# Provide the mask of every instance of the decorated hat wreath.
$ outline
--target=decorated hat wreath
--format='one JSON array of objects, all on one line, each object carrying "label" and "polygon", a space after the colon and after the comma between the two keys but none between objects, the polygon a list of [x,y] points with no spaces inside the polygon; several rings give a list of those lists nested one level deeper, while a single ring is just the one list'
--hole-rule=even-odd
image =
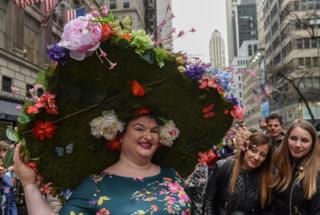
[{"label": "decorated hat wreath", "polygon": [[238,104],[226,99],[227,91],[221,78],[206,65],[197,60],[187,60],[184,54],[173,54],[162,48],[156,47],[151,39],[143,30],[131,31],[131,27],[125,28],[103,6],[101,10],[73,20],[66,24],[59,43],[48,47],[48,55],[57,62],[56,66],[40,72],[32,92],[32,100],[26,102],[18,121],[18,129],[6,132],[24,144],[24,149],[30,160],[30,165],[44,177],[44,183],[51,182],[56,190],[76,187],[88,174],[97,173],[116,161],[119,155],[117,137],[117,133],[122,131],[125,122],[137,112],[143,113],[150,111],[161,118],[164,124],[161,130],[161,142],[164,146],[159,148],[154,157],[154,162],[175,168],[182,176],[189,174],[195,165],[198,152],[207,150],[222,139],[234,118],[241,117],[241,108]]}]

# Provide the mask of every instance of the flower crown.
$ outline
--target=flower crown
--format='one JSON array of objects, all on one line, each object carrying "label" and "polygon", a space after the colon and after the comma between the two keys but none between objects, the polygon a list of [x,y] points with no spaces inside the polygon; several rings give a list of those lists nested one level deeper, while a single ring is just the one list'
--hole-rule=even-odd
[{"label": "flower crown", "polygon": [[[110,111],[106,111],[102,112],[102,116],[95,118],[90,122],[91,132],[91,133],[94,137],[99,138],[104,137],[108,142],[109,140],[109,144],[112,150],[112,145],[117,136],[117,134],[123,132],[124,128],[124,123],[119,120],[114,111],[115,110],[108,110]],[[179,131],[178,129],[172,120],[168,120],[162,127],[161,125],[159,134],[160,138],[160,143],[165,146],[171,147],[173,145],[174,141],[179,135]],[[145,115],[147,114],[146,110],[143,110],[143,114],[141,112],[140,115]],[[118,147],[115,148],[118,149]]]}]

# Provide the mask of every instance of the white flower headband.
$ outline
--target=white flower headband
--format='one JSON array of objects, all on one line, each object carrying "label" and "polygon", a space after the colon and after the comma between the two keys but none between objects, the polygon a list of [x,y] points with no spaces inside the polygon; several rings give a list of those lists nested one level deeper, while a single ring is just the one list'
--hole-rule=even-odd
[{"label": "white flower headband", "polygon": [[[119,132],[123,132],[125,123],[121,122],[118,118],[113,109],[108,111],[104,111],[102,112],[102,116],[95,118],[89,123],[91,127],[91,133],[95,138],[99,138],[103,137],[108,141],[113,141],[116,137],[118,133]],[[173,121],[174,120],[168,120],[162,127],[161,125],[159,134],[160,138],[160,143],[165,146],[170,147],[172,146],[174,142],[178,137],[180,132]]]}]

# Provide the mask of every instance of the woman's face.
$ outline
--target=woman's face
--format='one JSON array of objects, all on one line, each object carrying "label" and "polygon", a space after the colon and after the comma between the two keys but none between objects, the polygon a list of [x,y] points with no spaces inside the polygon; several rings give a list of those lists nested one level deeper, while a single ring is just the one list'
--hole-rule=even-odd
[{"label": "woman's face", "polygon": [[247,151],[245,152],[244,157],[243,169],[247,170],[251,170],[257,168],[264,162],[267,157],[269,151],[269,147],[268,144],[261,144],[263,145],[253,146],[249,146]]},{"label": "woman's face", "polygon": [[147,159],[151,160],[152,157],[158,147],[159,141],[159,129],[158,125],[155,120],[146,116],[144,116],[129,122],[126,130],[121,139],[121,152],[128,156],[132,157],[135,159]]},{"label": "woman's face", "polygon": [[312,148],[312,137],[310,133],[306,130],[300,127],[296,127],[291,130],[291,131],[288,138],[288,145],[289,151],[291,155],[294,159],[300,159],[304,157],[309,153]]}]

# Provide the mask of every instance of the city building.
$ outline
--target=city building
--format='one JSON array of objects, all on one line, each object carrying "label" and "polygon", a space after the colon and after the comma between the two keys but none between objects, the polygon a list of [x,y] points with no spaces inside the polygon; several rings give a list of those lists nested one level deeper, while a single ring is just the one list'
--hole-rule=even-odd
[{"label": "city building", "polygon": [[246,90],[246,85],[249,83],[247,83],[243,80],[243,76],[248,73],[249,73],[249,71],[247,67],[253,57],[257,51],[258,41],[256,40],[253,40],[249,41],[243,41],[238,53],[238,56],[233,57],[233,60],[231,65],[233,69],[233,86],[234,86],[232,90],[233,95],[241,101],[242,105],[244,105],[244,100],[248,99],[243,97],[244,95],[243,91]]},{"label": "city building", "polygon": [[223,39],[220,32],[217,30],[216,30],[212,33],[211,38],[209,44],[209,51],[210,61],[211,65],[215,68],[224,68],[225,66],[225,47]]},{"label": "city building", "polygon": [[319,92],[320,84],[320,73],[319,66],[320,66],[319,35],[320,19],[316,12],[320,9],[320,1],[305,1],[283,0],[281,1],[261,1],[258,10],[262,12],[263,31],[262,40],[264,41],[266,73],[266,80],[272,88],[272,95],[270,101],[270,111],[278,113],[283,117],[285,124],[289,123],[296,118],[301,118],[313,120],[308,110],[308,105],[314,119],[319,121],[320,117],[320,94],[314,92]]},{"label": "city building", "polygon": [[113,14],[121,20],[122,18],[126,16],[130,16],[132,20],[132,28],[135,29],[146,29],[145,16],[146,9],[146,5],[150,7],[149,2],[151,5],[154,1],[145,2],[141,0],[105,0],[105,4],[108,5]]},{"label": "city building", "polygon": [[256,40],[258,35],[257,32],[257,23],[256,4],[256,0],[226,0],[226,12],[227,22],[228,42],[228,47],[229,65],[233,61],[233,57],[238,56],[239,50],[244,40]]}]

